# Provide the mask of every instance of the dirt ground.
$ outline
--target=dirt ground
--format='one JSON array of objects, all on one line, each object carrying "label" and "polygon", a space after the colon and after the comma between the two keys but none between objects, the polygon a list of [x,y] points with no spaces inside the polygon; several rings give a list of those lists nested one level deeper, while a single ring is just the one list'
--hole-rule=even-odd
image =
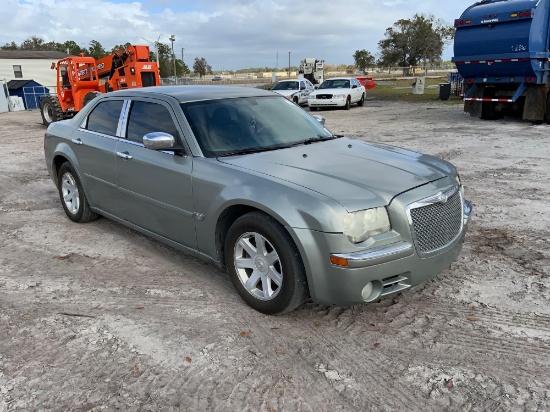
[{"label": "dirt ground", "polygon": [[42,149],[44,131],[38,111],[0,114],[0,410],[110,411],[117,410],[162,411],[503,411],[550,411],[550,155],[550,126],[508,119],[496,122],[483,121],[463,114],[460,104],[411,104],[368,101],[364,108],[322,112],[331,131],[426,152],[452,161],[460,170],[467,196],[475,207],[463,254],[451,268],[423,285],[377,303],[346,308],[322,306],[310,302],[288,315],[272,317],[255,312],[242,302],[225,273],[107,219],[80,225],[66,219],[53,183],[47,176]]}]

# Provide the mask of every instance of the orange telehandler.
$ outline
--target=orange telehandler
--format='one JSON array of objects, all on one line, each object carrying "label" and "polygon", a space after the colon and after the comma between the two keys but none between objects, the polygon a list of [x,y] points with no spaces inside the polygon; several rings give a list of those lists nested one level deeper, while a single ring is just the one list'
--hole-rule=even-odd
[{"label": "orange telehandler", "polygon": [[56,63],[52,63],[52,69],[57,70],[57,80],[56,95],[45,96],[40,105],[43,124],[48,125],[53,122],[73,117],[79,111],[99,94],[121,89],[153,86],[160,85],[160,77],[157,63],[150,60],[149,47],[140,45],[129,45],[123,49],[117,50],[107,56],[97,60],[89,56],[70,56],[60,60]]}]

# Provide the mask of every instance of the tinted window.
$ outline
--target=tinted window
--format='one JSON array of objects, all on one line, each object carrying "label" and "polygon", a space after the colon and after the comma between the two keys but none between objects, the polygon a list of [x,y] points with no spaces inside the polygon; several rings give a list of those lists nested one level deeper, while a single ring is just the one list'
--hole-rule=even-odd
[{"label": "tinted window", "polygon": [[99,103],[88,116],[88,120],[87,129],[93,131],[112,136],[116,136],[121,109],[123,104],[122,100],[118,101],[107,101]]},{"label": "tinted window", "polygon": [[211,157],[220,156],[240,150],[261,149],[265,148],[272,149],[292,146],[305,139],[316,138],[332,138],[331,133],[309,114],[285,98],[272,96],[274,97],[259,97],[224,99],[184,103],[180,104],[205,157]]},{"label": "tinted window", "polygon": [[171,135],[178,141],[178,132],[171,115],[167,108],[159,104],[139,101],[134,101],[131,110],[128,122],[127,135],[128,139],[135,142],[143,143],[143,136],[148,133],[153,132],[164,132]]}]

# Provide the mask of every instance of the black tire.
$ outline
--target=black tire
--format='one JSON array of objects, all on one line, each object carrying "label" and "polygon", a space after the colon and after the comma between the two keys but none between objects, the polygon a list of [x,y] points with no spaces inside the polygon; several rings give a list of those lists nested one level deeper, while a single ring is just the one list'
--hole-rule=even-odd
[{"label": "black tire", "polygon": [[44,125],[48,126],[52,123],[63,119],[64,118],[61,106],[57,97],[55,96],[46,96],[40,103],[41,114]]},{"label": "black tire", "polygon": [[[481,119],[488,120],[496,120],[504,118],[504,112],[496,110],[497,102],[482,102],[482,106]],[[484,89],[483,98],[495,98],[495,91],[493,87],[488,87]]]},{"label": "black tire", "polygon": [[346,102],[345,107],[344,105],[344,110],[350,110],[351,106],[351,100],[350,96],[348,96]]},{"label": "black tire", "polygon": [[359,102],[356,104],[360,107],[364,106],[365,100],[365,94],[363,93],[361,98]]},{"label": "black tire", "polygon": [[[252,212],[238,218],[229,229],[225,242],[225,261],[227,269],[234,286],[241,297],[247,304],[257,311],[270,315],[288,313],[301,305],[308,296],[308,289],[304,266],[298,250],[290,236],[283,226],[266,214],[259,212]],[[236,264],[237,256],[250,264],[237,268]],[[276,277],[280,281],[278,286],[275,281]],[[249,288],[245,287],[245,283],[250,283]],[[271,292],[273,296],[266,296]]]},{"label": "black tire", "polygon": [[299,105],[299,101],[298,97],[294,97],[293,100],[293,102],[297,105]]},{"label": "black tire", "polygon": [[58,173],[57,184],[61,203],[68,217],[73,221],[79,223],[85,223],[96,219],[100,216],[92,210],[89,205],[82,186],[77,174],[72,166],[69,162],[65,162],[61,166]]},{"label": "black tire", "polygon": [[97,91],[93,91],[86,94],[83,100],[83,107],[84,107],[90,102],[98,96],[102,94],[101,92]]},{"label": "black tire", "polygon": [[544,121],[548,124],[550,124],[550,93],[548,93],[546,101],[546,107],[544,117]]}]

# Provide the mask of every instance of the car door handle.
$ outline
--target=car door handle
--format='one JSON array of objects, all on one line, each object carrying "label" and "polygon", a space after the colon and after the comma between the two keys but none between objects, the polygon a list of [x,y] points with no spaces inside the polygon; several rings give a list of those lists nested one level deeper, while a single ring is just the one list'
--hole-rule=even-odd
[{"label": "car door handle", "polygon": [[73,140],[71,141],[77,145],[82,145],[83,143],[80,138],[74,138],[76,139],[71,139]]},{"label": "car door handle", "polygon": [[129,152],[116,152],[117,156],[123,159],[128,160],[132,159],[132,156],[127,153]]}]

